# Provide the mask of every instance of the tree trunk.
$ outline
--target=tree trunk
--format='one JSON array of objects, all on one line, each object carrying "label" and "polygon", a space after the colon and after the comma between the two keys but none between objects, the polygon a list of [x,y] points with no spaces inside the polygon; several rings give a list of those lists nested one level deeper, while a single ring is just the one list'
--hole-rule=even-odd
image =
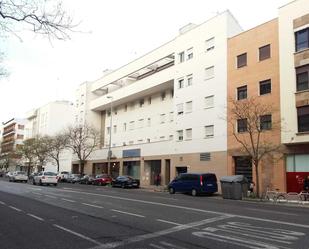
[{"label": "tree trunk", "polygon": [[60,166],[59,160],[56,160],[57,166],[57,172],[59,172]]},{"label": "tree trunk", "polygon": [[82,176],[84,174],[84,170],[85,162],[84,161],[80,161],[80,175]]},{"label": "tree trunk", "polygon": [[28,164],[27,174],[28,178],[30,176],[31,162],[30,160]]},{"label": "tree trunk", "polygon": [[260,197],[260,191],[259,176],[258,169],[259,161],[257,160],[255,160],[253,161],[255,170],[256,178],[256,193],[257,197]]}]

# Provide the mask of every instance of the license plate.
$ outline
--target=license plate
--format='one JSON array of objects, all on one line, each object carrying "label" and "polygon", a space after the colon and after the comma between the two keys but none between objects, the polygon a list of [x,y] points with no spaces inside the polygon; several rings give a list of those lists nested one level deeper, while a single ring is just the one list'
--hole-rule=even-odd
[{"label": "license plate", "polygon": [[213,184],[207,184],[207,186],[213,186]]}]

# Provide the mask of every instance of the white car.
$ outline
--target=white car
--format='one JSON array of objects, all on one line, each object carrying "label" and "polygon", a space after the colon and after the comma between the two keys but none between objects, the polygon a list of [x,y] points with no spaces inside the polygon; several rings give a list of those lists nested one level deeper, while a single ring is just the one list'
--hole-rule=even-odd
[{"label": "white car", "polygon": [[33,185],[40,184],[38,185],[48,184],[52,185],[57,186],[58,181],[58,177],[56,173],[52,172],[40,172],[38,175],[34,176],[33,181]]},{"label": "white car", "polygon": [[28,180],[28,175],[27,177],[26,172],[20,171],[16,171],[10,176],[9,177],[9,181],[12,182],[10,181],[15,182],[19,181],[22,182],[27,182]]}]

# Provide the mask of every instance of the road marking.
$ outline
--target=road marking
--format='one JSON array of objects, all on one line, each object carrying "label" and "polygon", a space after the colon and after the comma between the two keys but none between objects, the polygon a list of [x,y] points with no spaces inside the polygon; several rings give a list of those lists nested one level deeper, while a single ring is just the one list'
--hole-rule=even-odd
[{"label": "road marking", "polygon": [[81,204],[92,207],[103,209],[103,207],[101,206],[91,204],[85,203],[81,203]]},{"label": "road marking", "polygon": [[130,244],[143,241],[149,239],[151,239],[163,236],[184,230],[190,229],[207,224],[208,224],[222,220],[235,217],[235,216],[230,215],[228,216],[221,216],[207,219],[200,221],[190,223],[177,226],[168,229],[155,232],[146,234],[140,235],[126,239],[122,241],[107,243],[97,247],[91,248],[93,249],[97,249],[114,248],[122,246],[125,247],[129,244]]},{"label": "road marking", "polygon": [[39,190],[43,190],[41,188],[29,187],[29,189],[41,191]]},{"label": "road marking", "polygon": [[1,201],[0,200],[0,204],[5,205],[6,205],[6,203]]},{"label": "road marking", "polygon": [[42,196],[43,194],[35,192],[32,192],[32,194],[36,194],[37,195]]},{"label": "road marking", "polygon": [[74,235],[83,239],[91,242],[97,245],[101,246],[103,244],[93,239],[91,239],[91,238],[76,232],[61,226],[57,225],[58,224],[53,224],[53,226],[58,228],[69,233]]},{"label": "road marking", "polygon": [[10,208],[16,211],[21,212],[22,210],[13,206],[9,206]]},{"label": "road marking", "polygon": [[76,202],[76,201],[64,198],[60,198],[63,200],[68,202],[72,202],[72,203]]},{"label": "road marking", "polygon": [[167,242],[162,241],[159,243],[169,247],[173,249],[186,249],[186,248],[172,244]]},{"label": "road marking", "polygon": [[110,210],[116,212],[129,215],[138,217],[145,218],[145,216],[137,214],[127,212],[119,210],[113,209]]},{"label": "road marking", "polygon": [[253,220],[257,221],[261,221],[265,222],[278,224],[287,225],[304,228],[309,228],[309,225],[301,224],[297,223],[293,223],[275,220],[259,218],[255,217],[248,216],[236,215],[228,213],[212,211],[201,209],[188,207],[184,206],[169,204],[157,202],[148,201],[136,199],[133,199],[124,197],[114,196],[103,194],[93,193],[80,191],[68,190],[59,190],[62,191],[74,193],[90,195],[97,196],[105,197],[113,199],[124,200],[128,201],[154,205],[168,207],[179,209],[187,210],[205,213],[219,215],[225,215],[229,216],[231,215],[235,217]]},{"label": "road marking", "polygon": [[252,208],[245,208],[245,209],[254,211],[263,212],[271,213],[280,214],[292,216],[300,216],[297,214],[285,212],[275,211],[268,210],[264,210]]},{"label": "road marking", "polygon": [[27,215],[41,221],[44,221],[44,219],[35,215],[28,213],[27,214]]},{"label": "road marking", "polygon": [[151,243],[151,244],[148,245],[154,248],[160,249],[164,249],[166,248],[158,245],[156,245]]},{"label": "road marking", "polygon": [[157,221],[165,223],[180,226],[178,225],[182,225],[184,224],[177,223],[170,221],[159,219],[157,219]]},{"label": "road marking", "polygon": [[74,188],[70,188],[64,187],[61,189],[68,190],[76,190]]},{"label": "road marking", "polygon": [[50,195],[45,194],[46,197],[57,199],[57,197]]}]

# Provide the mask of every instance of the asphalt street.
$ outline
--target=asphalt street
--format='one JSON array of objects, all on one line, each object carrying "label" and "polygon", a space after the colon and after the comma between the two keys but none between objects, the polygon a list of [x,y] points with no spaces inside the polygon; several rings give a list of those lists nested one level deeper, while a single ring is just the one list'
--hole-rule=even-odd
[{"label": "asphalt street", "polygon": [[194,197],[182,194],[171,195],[165,192],[154,192],[142,189],[122,189],[100,186],[91,186],[76,184],[60,184],[56,187],[52,186],[38,186],[22,183],[10,183],[1,178],[0,183],[0,248],[7,249],[44,249],[55,248],[98,249],[102,248],[169,249],[194,249],[198,248],[221,249],[239,248],[266,249],[309,249],[309,208],[301,205],[295,207],[278,204],[228,200],[224,200],[217,196],[204,196]]}]

